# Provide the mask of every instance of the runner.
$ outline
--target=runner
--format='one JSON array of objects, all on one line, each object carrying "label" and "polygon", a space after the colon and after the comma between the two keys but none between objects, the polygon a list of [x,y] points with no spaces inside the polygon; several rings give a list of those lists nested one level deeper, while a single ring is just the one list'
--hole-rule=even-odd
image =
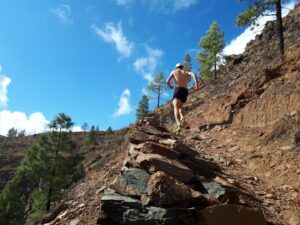
[{"label": "runner", "polygon": [[170,83],[173,78],[175,83],[175,88],[173,98],[174,114],[176,122],[176,126],[174,130],[174,132],[178,132],[182,129],[181,128],[186,126],[188,124],[185,120],[182,112],[182,108],[187,99],[188,93],[188,89],[187,89],[189,78],[191,75],[193,78],[195,83],[194,85],[194,89],[197,90],[198,88],[198,79],[195,73],[187,71],[184,70],[184,66],[182,64],[178,63],[177,65],[176,63],[176,69],[172,71],[169,77],[166,81],[167,85],[172,89],[173,89],[174,85]]}]

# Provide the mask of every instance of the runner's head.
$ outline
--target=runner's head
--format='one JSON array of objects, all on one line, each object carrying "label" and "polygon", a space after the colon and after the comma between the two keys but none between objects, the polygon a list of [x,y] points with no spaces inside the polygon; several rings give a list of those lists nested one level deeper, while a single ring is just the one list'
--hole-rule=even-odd
[{"label": "runner's head", "polygon": [[181,63],[177,63],[175,67],[177,69],[183,69],[184,67]]}]

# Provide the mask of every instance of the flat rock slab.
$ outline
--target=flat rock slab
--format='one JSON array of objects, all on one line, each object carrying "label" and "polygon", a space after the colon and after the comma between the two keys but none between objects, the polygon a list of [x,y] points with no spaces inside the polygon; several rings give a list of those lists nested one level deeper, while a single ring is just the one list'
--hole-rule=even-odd
[{"label": "flat rock slab", "polygon": [[191,209],[168,208],[168,209],[156,207],[146,207],[142,205],[140,201],[129,197],[122,196],[116,193],[111,190],[107,190],[102,194],[101,203],[101,209],[104,214],[111,219],[121,224],[136,225],[155,225],[159,224],[170,225],[179,224],[186,225],[190,225],[194,224],[189,215],[193,210]]},{"label": "flat rock slab", "polygon": [[139,144],[147,141],[158,142],[159,142],[159,137],[154,135],[150,135],[144,132],[140,131],[134,131],[130,136],[130,143],[137,144]]},{"label": "flat rock slab", "polygon": [[205,160],[197,158],[183,158],[179,160],[180,162],[194,171],[199,175],[204,176],[208,178],[212,178],[216,177],[217,173],[221,171],[220,167],[216,164],[212,162]]},{"label": "flat rock slab", "polygon": [[171,149],[166,147],[163,145],[156,143],[150,142],[146,142],[141,149],[141,153],[142,152],[146,154],[158,154],[166,157],[172,159],[177,159],[180,155],[180,153],[172,150]]},{"label": "flat rock slab", "polygon": [[179,181],[186,183],[190,182],[194,176],[194,175],[191,169],[179,162],[157,154],[146,154],[140,153],[136,160],[137,163],[143,168],[152,173],[159,171],[162,171],[173,177]]},{"label": "flat rock slab", "polygon": [[161,139],[163,140],[159,140],[159,143],[167,146],[172,149],[181,153],[187,155],[191,157],[195,157],[195,156],[199,155],[199,153],[193,149],[191,148],[187,145],[177,140],[173,139]]},{"label": "flat rock slab", "polygon": [[138,126],[138,130],[142,131],[146,133],[161,137],[167,138],[171,136],[165,128],[158,126],[147,125],[143,125],[139,127]]},{"label": "flat rock slab", "polygon": [[267,225],[266,221],[262,213],[258,210],[238,205],[233,205],[230,204],[226,205],[222,205],[212,206],[204,209],[198,212],[196,217],[197,221],[196,225]]},{"label": "flat rock slab", "polygon": [[115,190],[120,194],[130,196],[140,196],[147,193],[147,184],[150,177],[150,176],[145,170],[137,168],[129,168],[129,169],[123,172],[117,177],[111,185],[111,187]]}]

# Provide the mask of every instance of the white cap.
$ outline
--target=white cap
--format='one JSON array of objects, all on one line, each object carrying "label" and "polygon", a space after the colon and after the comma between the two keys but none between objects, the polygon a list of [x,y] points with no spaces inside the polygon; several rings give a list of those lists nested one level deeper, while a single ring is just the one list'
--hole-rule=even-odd
[{"label": "white cap", "polygon": [[182,67],[184,66],[180,63],[177,63],[175,67],[175,68]]}]

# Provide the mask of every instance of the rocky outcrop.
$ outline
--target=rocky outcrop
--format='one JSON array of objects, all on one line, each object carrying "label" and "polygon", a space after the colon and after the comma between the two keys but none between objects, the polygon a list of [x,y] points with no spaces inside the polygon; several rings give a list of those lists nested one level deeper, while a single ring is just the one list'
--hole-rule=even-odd
[{"label": "rocky outcrop", "polygon": [[[219,225],[222,217],[216,217],[215,214],[221,212],[228,214],[226,218],[226,224],[230,224],[230,218],[235,217],[239,218],[237,224],[243,224],[243,221],[248,221],[250,217],[254,217],[252,225],[265,225],[266,223],[262,214],[256,209],[245,207],[244,202],[240,202],[239,199],[244,199],[250,196],[250,194],[243,192],[233,185],[228,186],[215,182],[221,180],[222,172],[221,168],[216,164],[201,157],[197,151],[180,141],[154,122],[153,124],[154,119],[149,118],[138,123],[130,138],[131,142],[128,148],[128,153],[121,172],[117,178],[113,181],[109,188],[105,189],[101,198],[101,211],[102,215],[98,221],[98,224],[126,224],[130,225],[141,224],[153,225],[160,224],[173,224],[192,225],[200,224],[215,225],[217,220]],[[234,204],[222,206],[225,202]]]}]

